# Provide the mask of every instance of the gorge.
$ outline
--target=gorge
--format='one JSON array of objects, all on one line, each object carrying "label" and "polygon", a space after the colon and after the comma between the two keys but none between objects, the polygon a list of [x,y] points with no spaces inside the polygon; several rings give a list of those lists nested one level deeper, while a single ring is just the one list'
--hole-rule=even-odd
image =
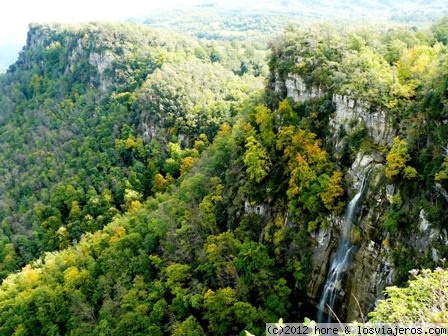
[{"label": "gorge", "polygon": [[[129,23],[93,23],[80,25],[32,24],[21,56],[0,79],[0,279],[0,335],[216,335],[263,334],[266,322],[295,321],[314,317],[314,309],[323,311],[319,320],[327,320],[331,308],[341,321],[427,318],[443,320],[446,316],[431,293],[431,285],[444,297],[444,258],[448,257],[447,230],[448,144],[448,49],[441,29],[418,30],[396,26],[355,30],[333,29],[318,25],[305,29],[289,26],[271,42],[269,52],[256,43],[204,40]],[[389,298],[404,292],[412,304],[397,306]],[[404,286],[416,274],[416,286],[390,287],[387,299],[383,291],[390,285]],[[435,271],[411,271],[416,268]]]}]

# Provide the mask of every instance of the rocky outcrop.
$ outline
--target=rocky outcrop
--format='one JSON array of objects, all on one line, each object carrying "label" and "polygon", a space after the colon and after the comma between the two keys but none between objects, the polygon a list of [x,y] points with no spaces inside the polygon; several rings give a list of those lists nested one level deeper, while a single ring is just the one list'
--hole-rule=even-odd
[{"label": "rocky outcrop", "polygon": [[[382,186],[382,175],[383,167],[381,155],[363,155],[359,154],[347,174],[347,183],[350,187],[349,194],[355,194],[359,187],[364,174],[369,174],[368,190],[360,203],[358,215],[354,222],[352,230],[351,239],[356,249],[352,262],[343,277],[338,299],[339,304],[337,313],[339,317],[347,321],[360,318],[364,314],[372,310],[378,297],[380,297],[385,286],[392,283],[394,271],[389,256],[389,249],[381,243],[385,238],[380,221],[388,202],[386,196],[386,188]],[[344,220],[343,216],[339,217],[331,216],[328,220],[330,227],[316,232],[314,236],[317,244],[313,254],[313,271],[308,287],[308,295],[317,306],[326,279],[329,265],[333,259],[341,232]]]},{"label": "rocky outcrop", "polygon": [[[114,62],[118,60],[117,55],[121,55],[119,51],[120,47],[100,37],[91,37],[99,31],[94,25],[86,26],[74,26],[58,24],[31,24],[27,36],[27,43],[18,61],[30,68],[36,65],[44,67],[44,62],[42,55],[48,54],[52,62],[57,61],[63,70],[61,74],[66,76],[73,75],[78,82],[81,78],[84,84],[99,87],[104,94],[119,83],[124,83],[127,79],[125,73],[118,73],[114,68]],[[46,52],[33,52],[33,48],[39,50],[44,49]],[[38,59],[34,58],[38,55]]]},{"label": "rocky outcrop", "polygon": [[315,238],[316,246],[313,252],[312,260],[313,264],[313,268],[310,279],[308,282],[307,290],[307,294],[313,304],[318,305],[319,300],[323,286],[326,280],[327,275],[327,271],[330,265],[330,261],[332,260],[332,255],[338,243],[339,233],[335,228],[342,228],[343,218],[331,215],[326,219],[330,226],[326,228],[322,228],[311,234],[312,238]]},{"label": "rocky outcrop", "polygon": [[247,201],[245,201],[244,206],[244,212],[247,214],[253,213],[258,215],[263,218],[264,217],[265,217],[270,213],[268,205],[264,204],[257,205],[253,205]]},{"label": "rocky outcrop", "polygon": [[[378,299],[383,298],[383,291],[385,287],[394,283],[396,272],[392,258],[392,249],[398,249],[404,247],[413,251],[419,256],[429,256],[435,264],[440,263],[438,246],[447,245],[447,232],[433,227],[426,217],[426,213],[422,208],[418,219],[417,232],[409,234],[402,234],[394,238],[384,229],[382,217],[389,207],[394,194],[400,191],[393,185],[385,184],[383,175],[384,167],[381,161],[381,155],[377,153],[365,155],[359,153],[346,175],[347,183],[349,187],[349,195],[358,190],[360,181],[364,173],[370,169],[369,185],[364,200],[360,202],[360,208],[352,230],[351,239],[356,248],[352,261],[343,278],[339,293],[337,311],[338,317],[343,321],[363,320],[374,308]],[[313,270],[311,275],[307,293],[311,301],[317,306],[327,275],[329,266],[334,257],[344,218],[331,216],[328,220],[330,227],[315,232],[313,236],[317,244],[312,258]]]},{"label": "rocky outcrop", "polygon": [[388,118],[387,110],[383,108],[379,107],[374,108],[369,104],[360,100],[353,99],[345,96],[334,94],[333,99],[336,109],[334,114],[330,120],[330,126],[335,137],[334,147],[336,152],[340,151],[343,145],[343,138],[337,134],[351,134],[355,129],[365,128],[367,135],[371,138],[373,143],[377,145],[391,146],[396,132]]},{"label": "rocky outcrop", "polygon": [[[440,264],[440,247],[448,244],[448,232],[432,227],[425,210],[421,209],[414,223],[410,223],[411,231],[392,234],[385,229],[383,216],[389,211],[395,195],[400,194],[399,185],[388,184],[384,176],[387,149],[392,146],[394,138],[398,132],[391,119],[388,111],[385,107],[373,106],[367,102],[347,96],[334,94],[332,100],[335,110],[330,117],[328,133],[331,138],[327,139],[332,148],[332,154],[337,161],[347,153],[347,148],[351,148],[350,158],[352,162],[351,167],[345,171],[345,182],[349,201],[358,190],[358,186],[367,169],[371,170],[368,188],[363,200],[359,204],[359,211],[352,229],[351,240],[356,250],[341,282],[337,284],[338,294],[336,312],[342,321],[363,320],[374,308],[377,300],[383,297],[383,291],[385,287],[394,283],[398,274],[402,275],[403,269],[396,268],[392,251],[409,251],[415,254],[416,258],[430,258],[434,264]],[[328,270],[334,258],[344,221],[343,213],[340,217],[331,214],[327,219],[328,226],[320,228],[311,234],[315,244],[312,259],[312,269],[308,283],[307,292],[309,301],[317,307],[326,281]],[[326,93],[319,87],[309,87],[301,77],[296,74],[290,73],[283,79],[276,75],[274,88],[276,93],[282,97],[287,96],[295,102],[302,102],[323,97]],[[437,183],[433,189],[448,201],[448,193]],[[353,153],[353,139],[363,139],[358,153]],[[404,206],[408,209],[418,203],[418,196],[411,200],[407,199]]]},{"label": "rocky outcrop", "polygon": [[[361,320],[368,312],[373,310],[377,299],[382,297],[382,292],[385,287],[393,283],[395,271],[390,255],[390,249],[387,243],[387,234],[383,229],[381,217],[387,209],[394,191],[394,186],[384,184],[383,175],[385,161],[384,154],[374,151],[367,155],[359,151],[351,167],[347,172],[346,178],[349,188],[354,188],[366,170],[370,168],[369,186],[357,220],[352,231],[352,239],[357,247],[353,260],[352,267],[348,270],[345,278],[342,302],[339,312],[340,316],[346,321]],[[379,107],[373,109],[369,104],[362,101],[335,94],[332,99],[335,106],[335,114],[329,119],[333,137],[334,154],[341,151],[348,136],[356,130],[364,129],[372,144],[390,147],[396,132],[388,119],[387,111]]]},{"label": "rocky outcrop", "polygon": [[392,262],[390,258],[390,249],[379,242],[367,239],[363,239],[360,247],[354,259],[353,268],[350,272],[346,286],[348,295],[346,295],[344,304],[341,308],[341,312],[345,317],[346,322],[356,320],[360,321],[365,320],[367,313],[373,310],[378,299],[383,297],[382,291],[388,285],[392,284],[394,277],[394,270]]},{"label": "rocky outcrop", "polygon": [[36,47],[38,46],[47,47],[55,41],[54,36],[57,31],[58,25],[57,24],[53,25],[47,24],[49,25],[43,25],[31,23],[29,26],[29,30],[27,35],[27,39],[26,43],[27,47]]},{"label": "rocky outcrop", "polygon": [[112,78],[105,75],[105,70],[112,68],[112,64],[114,57],[112,53],[107,51],[100,53],[94,52],[90,53],[89,58],[89,63],[96,68],[99,78],[100,87],[103,91],[107,91],[113,83]]},{"label": "rocky outcrop", "polygon": [[384,165],[380,162],[381,157],[377,152],[370,155],[363,155],[359,153],[347,175],[352,178],[355,183],[360,174],[368,169],[370,170],[369,187],[362,203],[358,218],[352,231],[352,239],[358,248],[354,256],[352,267],[348,272],[345,286],[347,294],[344,299],[340,314],[344,316],[346,321],[359,320],[374,308],[377,299],[382,297],[382,290],[393,282],[394,276],[394,270],[392,261],[390,257],[390,248],[386,242],[387,234],[383,229],[381,217],[389,205],[386,187],[383,180]]},{"label": "rocky outcrop", "polygon": [[415,251],[420,254],[427,252],[429,247],[430,247],[431,252],[429,253],[432,260],[435,264],[439,264],[440,262],[439,252],[435,246],[438,245],[448,245],[448,234],[446,229],[440,229],[433,227],[426,217],[427,215],[426,211],[422,208],[419,213],[419,223],[418,228],[419,232],[412,238],[408,239],[407,244],[409,246]]},{"label": "rocky outcrop", "polygon": [[305,83],[303,79],[297,74],[289,73],[285,80],[285,85],[287,96],[291,98],[295,102],[299,101],[303,102],[309,99],[313,99],[322,97],[324,93],[321,88],[312,87],[308,87]]},{"label": "rocky outcrop", "polygon": [[[360,128],[365,128],[368,136],[372,139],[374,144],[386,146],[391,146],[396,132],[388,118],[387,110],[381,107],[372,107],[369,103],[342,95],[334,94],[332,100],[335,107],[335,113],[330,119],[330,126],[334,135],[334,144],[336,153],[343,148],[343,138],[346,134],[350,134],[354,131]],[[286,92],[286,96],[290,98],[295,102],[303,102],[310,99],[317,99],[323,97],[325,93],[321,87],[309,87],[299,75],[289,72],[284,81],[283,86],[277,75],[275,83],[275,91],[279,93],[284,86]],[[343,130],[342,136],[339,136],[341,130]]]},{"label": "rocky outcrop", "polygon": [[[381,217],[388,208],[395,189],[394,185],[385,185],[383,176],[385,160],[384,154],[374,150],[366,154],[362,152],[358,152],[353,162],[345,177],[349,198],[355,194],[366,171],[370,170],[369,186],[362,202],[352,230],[352,242],[356,249],[350,267],[346,272],[340,285],[337,313],[342,320],[349,321],[355,319],[359,320],[374,308],[376,300],[382,296],[384,287],[393,283],[395,271],[390,255],[390,248],[387,242],[388,235],[383,228]],[[343,150],[345,143],[353,132],[363,129],[374,146],[391,147],[396,132],[388,117],[388,112],[385,108],[373,107],[368,103],[345,96],[334,94],[332,100],[336,110],[330,118],[329,125],[335,157]],[[313,267],[307,289],[309,300],[317,306],[326,280],[328,269],[334,257],[344,221],[343,215],[338,217],[333,215],[327,218],[330,227],[320,229],[312,234],[316,244],[312,259]],[[285,88],[286,95],[296,102],[301,102],[311,99],[318,99],[324,95],[321,89],[308,87],[300,76],[290,73],[286,77],[283,87],[276,80],[276,86],[280,92],[281,87]]]}]

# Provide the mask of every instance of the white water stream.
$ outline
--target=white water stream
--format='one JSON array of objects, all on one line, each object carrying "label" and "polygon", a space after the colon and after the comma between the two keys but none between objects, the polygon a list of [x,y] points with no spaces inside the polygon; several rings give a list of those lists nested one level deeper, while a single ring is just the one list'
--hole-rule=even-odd
[{"label": "white water stream", "polygon": [[[351,256],[354,246],[351,242],[350,239],[353,222],[355,218],[359,202],[366,188],[369,172],[364,174],[359,191],[357,193],[350,202],[346,210],[343,226],[342,234],[339,240],[338,246],[336,251],[336,255],[332,263],[328,273],[324,288],[318,308],[319,310],[317,321],[321,323],[328,323],[332,322],[332,310],[334,311],[335,307],[334,307],[338,293],[341,289],[341,285],[342,277],[350,262]],[[325,314],[326,310],[329,314]]]}]

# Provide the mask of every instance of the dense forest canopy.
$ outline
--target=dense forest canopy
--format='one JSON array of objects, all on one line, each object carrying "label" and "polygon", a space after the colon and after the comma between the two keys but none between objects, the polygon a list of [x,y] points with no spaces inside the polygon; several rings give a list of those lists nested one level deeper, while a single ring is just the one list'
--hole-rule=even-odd
[{"label": "dense forest canopy", "polygon": [[[80,27],[32,26],[28,38],[28,46],[23,50],[20,58],[2,79],[2,105],[1,136],[2,167],[0,215],[4,233],[11,238],[18,248],[20,261],[28,262],[44,251],[65,247],[64,240],[78,240],[83,232],[98,229],[111,220],[115,214],[126,211],[162,187],[154,182],[178,177],[182,164],[191,163],[209,140],[213,138],[222,122],[230,120],[239,101],[262,84],[252,73],[259,75],[264,71],[262,64],[256,70],[240,67],[246,58],[243,47],[235,47],[230,44],[219,46],[131,25],[94,24]],[[58,238],[61,227],[67,237],[62,240]],[[193,147],[198,140],[198,149]]]},{"label": "dense forest canopy", "polygon": [[335,23],[340,22],[344,26],[355,24],[364,25],[366,20],[383,24],[397,23],[406,24],[415,27],[426,27],[444,16],[448,14],[446,4],[443,0],[423,1],[418,0],[394,1],[375,1],[363,0],[345,1],[341,0],[325,1],[292,0],[248,1],[235,1],[213,0],[175,7],[168,10],[130,19],[130,21],[142,23],[154,27],[182,33],[186,32],[197,37],[224,41],[233,40],[257,42],[260,46],[270,41],[275,34],[279,34],[288,24],[293,24],[301,27],[315,24],[322,21]]},{"label": "dense forest canopy", "polygon": [[[267,65],[263,58],[266,52],[258,43],[201,40],[135,24],[94,23],[82,25],[31,25],[26,46],[8,72],[0,77],[0,278],[0,333],[7,335],[233,335],[248,330],[261,335],[267,322],[300,320],[311,310],[307,295],[313,249],[319,244],[315,233],[330,226],[329,218],[342,215],[348,200],[347,173],[358,153],[378,153],[385,169],[378,176],[398,189],[379,222],[379,229],[387,238],[397,275],[395,282],[403,284],[413,267],[434,267],[436,262],[426,256],[410,258],[414,251],[399,243],[404,235],[417,230],[418,209],[424,208],[430,223],[441,230],[446,230],[448,175],[447,143],[448,27],[444,18],[428,29],[412,29],[395,26],[337,30],[328,25],[317,25],[312,29],[299,29],[291,24],[271,43]],[[343,147],[337,147],[329,124],[335,112],[334,96],[342,96],[369,104],[369,112],[386,111],[388,121],[397,130],[392,143],[376,144],[362,123],[349,134],[341,127],[337,136],[346,140]],[[307,87],[319,92],[312,99],[293,101],[285,85],[289,78],[301,78]],[[386,322],[395,306],[382,303],[372,318]],[[418,283],[447,278],[440,271],[417,278]],[[440,259],[448,256],[447,246],[437,246]]]}]

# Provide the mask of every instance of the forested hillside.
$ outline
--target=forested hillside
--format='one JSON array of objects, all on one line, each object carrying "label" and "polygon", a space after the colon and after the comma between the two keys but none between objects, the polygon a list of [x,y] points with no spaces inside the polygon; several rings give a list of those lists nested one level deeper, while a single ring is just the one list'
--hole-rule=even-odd
[{"label": "forested hillside", "polygon": [[28,42],[19,59],[1,79],[1,126],[0,136],[2,177],[0,181],[0,219],[2,223],[2,276],[37,257],[44,251],[60,249],[79,239],[83,232],[99,230],[117,214],[131,210],[150,195],[164,188],[181,174],[181,165],[185,171],[214,136],[221,123],[231,118],[239,101],[261,85],[261,81],[250,74],[263,72],[262,65],[257,70],[241,67],[245,49],[228,45],[219,46],[131,25],[96,24],[77,27],[51,26],[32,26],[28,35]]},{"label": "forested hillside", "polygon": [[232,0],[213,0],[209,1],[197,1],[190,4],[180,5],[165,11],[159,11],[130,19],[130,21],[142,23],[149,26],[182,33],[186,32],[197,37],[223,41],[233,40],[254,42],[265,44],[271,40],[273,36],[280,33],[289,24],[297,25],[301,27],[313,25],[320,22],[341,22],[343,26],[358,24],[363,26],[366,21],[389,25],[393,22],[418,27],[427,27],[448,13],[448,9],[445,0],[403,0],[399,2],[388,0],[377,1],[367,0],[336,0],[320,1],[298,0],[270,0],[261,2],[253,0],[242,1]]},{"label": "forested hillside", "polygon": [[[249,43],[205,41],[132,24],[32,25],[18,61],[0,79],[0,270],[3,283],[0,287],[0,335],[238,335],[246,330],[262,335],[266,322],[300,321],[314,311],[341,226],[340,221],[365,168],[372,171],[371,182],[351,238],[363,259],[374,258],[380,273],[393,268],[390,277],[373,289],[360,283],[346,292],[359,294],[360,309],[367,313],[385,285],[405,283],[412,268],[435,267],[448,255],[445,243],[448,194],[447,124],[448,26],[445,18],[426,31],[396,27],[336,30],[327,24],[299,30],[291,25],[271,43],[267,66],[263,60],[264,51]],[[354,272],[361,268],[362,280],[375,273],[354,257]],[[350,302],[341,294],[341,318],[352,316]],[[383,304],[373,318],[385,321],[393,305]]]},{"label": "forested hillside", "polygon": [[[324,140],[325,147],[338,168],[344,173],[346,184],[353,190],[367,171],[371,172],[370,187],[350,238],[358,250],[354,256],[353,269],[343,281],[344,290],[339,293],[340,315],[360,319],[359,304],[364,312],[374,309],[375,305],[371,295],[378,298],[384,285],[393,282],[404,285],[412,268],[437,267],[446,256],[446,201],[446,162],[447,124],[446,119],[447,79],[446,18],[433,25],[430,30],[413,31],[402,28],[365,28],[340,34],[325,25],[320,29],[296,30],[291,28],[273,45],[270,66],[273,71],[270,82],[271,94],[269,101],[274,104],[287,96],[296,102],[293,108],[300,117],[303,127],[309,128]],[[334,219],[331,231],[319,230],[314,234],[320,245],[315,250],[311,284],[308,289],[308,295],[318,301],[327,266],[336,243],[332,232],[343,225]],[[323,112],[328,109],[313,109],[306,106],[330,96],[336,110],[326,125]]]}]

